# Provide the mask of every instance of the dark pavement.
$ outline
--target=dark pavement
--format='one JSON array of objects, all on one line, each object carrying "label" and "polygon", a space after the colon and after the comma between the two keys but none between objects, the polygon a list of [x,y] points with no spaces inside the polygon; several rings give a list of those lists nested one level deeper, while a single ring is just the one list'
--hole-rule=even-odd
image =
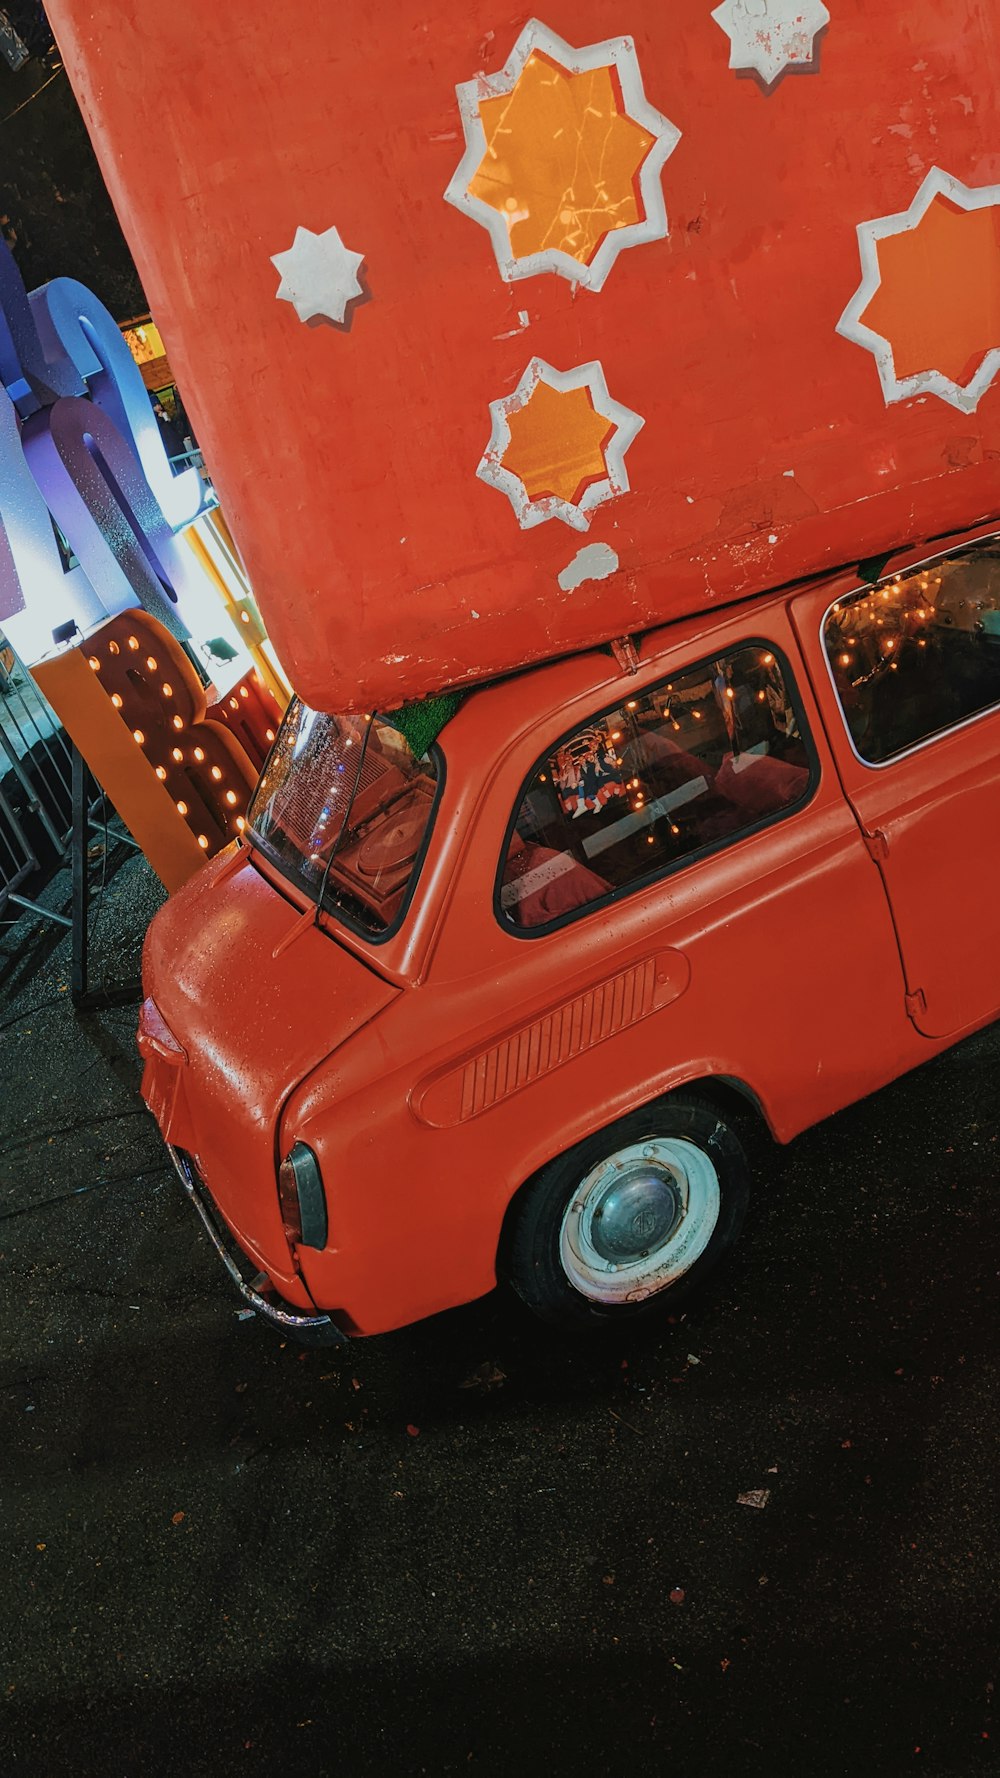
[{"label": "dark pavement", "polygon": [[[247,1319],[171,1175],[137,1092],[134,1008],[76,1017],[68,1002],[68,947],[26,920],[0,934],[3,1218],[0,1225],[1,1770],[39,1778],[145,1778],[152,1774],[546,1774],[670,1773],[678,1778],[974,1773],[993,1764],[993,1690],[998,1677],[998,1170],[1000,1029],[981,1035],[780,1152],[763,1148],[753,1217],[735,1262],[709,1299],[665,1336],[575,1347],[536,1327],[500,1296],[377,1341],[305,1353]],[[139,860],[113,874],[98,919],[96,969],[110,983],[133,972],[143,924],[159,897]],[[763,1507],[737,1502],[748,1491],[767,1491]]]}]

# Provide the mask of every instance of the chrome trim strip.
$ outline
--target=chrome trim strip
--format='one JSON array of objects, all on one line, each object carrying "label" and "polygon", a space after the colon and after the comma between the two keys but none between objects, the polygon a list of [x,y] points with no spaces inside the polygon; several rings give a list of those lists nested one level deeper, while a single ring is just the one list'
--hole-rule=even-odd
[{"label": "chrome trim strip", "polygon": [[167,1144],[168,1151],[186,1194],[199,1215],[215,1250],[243,1298],[260,1315],[279,1327],[292,1331],[306,1329],[329,1329],[331,1336],[347,1342],[349,1336],[336,1328],[328,1314],[304,1315],[277,1306],[247,1284],[222,1242],[205,1199],[205,1188],[184,1152]]}]

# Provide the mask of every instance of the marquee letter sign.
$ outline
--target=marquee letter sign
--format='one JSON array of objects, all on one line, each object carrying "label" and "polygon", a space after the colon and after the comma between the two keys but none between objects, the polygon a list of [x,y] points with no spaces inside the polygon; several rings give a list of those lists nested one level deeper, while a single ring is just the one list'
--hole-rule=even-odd
[{"label": "marquee letter sign", "polygon": [[[29,297],[8,248],[0,251],[0,596],[0,622],[167,887],[172,889],[242,828],[245,803],[279,720],[280,707],[250,663],[220,599],[204,546],[193,549],[177,534],[206,510],[206,488],[194,468],[173,475],[141,375],[114,320],[92,292],[72,279],[58,279]],[[225,699],[198,674],[194,642],[221,641],[214,658],[234,662]],[[57,538],[60,532],[77,562],[65,567]]]}]

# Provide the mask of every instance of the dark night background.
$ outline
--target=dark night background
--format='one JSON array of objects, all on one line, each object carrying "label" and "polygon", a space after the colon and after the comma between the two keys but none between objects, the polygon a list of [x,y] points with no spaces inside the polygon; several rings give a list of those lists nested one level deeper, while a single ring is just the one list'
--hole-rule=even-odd
[{"label": "dark night background", "polygon": [[148,305],[100,173],[90,141],[40,6],[27,0],[0,10],[31,53],[17,72],[0,58],[0,224],[30,291],[56,276],[72,276],[92,288],[119,322],[148,311]]}]

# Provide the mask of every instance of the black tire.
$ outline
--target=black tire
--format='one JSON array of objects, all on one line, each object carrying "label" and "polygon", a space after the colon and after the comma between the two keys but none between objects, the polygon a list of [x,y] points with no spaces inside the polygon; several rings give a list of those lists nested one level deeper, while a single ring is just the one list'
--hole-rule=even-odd
[{"label": "black tire", "polygon": [[[588,1138],[545,1167],[519,1191],[508,1214],[499,1257],[499,1273],[538,1317],[568,1331],[607,1329],[666,1318],[684,1306],[730,1253],[740,1234],[749,1201],[750,1172],[744,1149],[734,1128],[709,1101],[694,1094],[678,1093],[656,1101]],[[571,1206],[575,1215],[581,1208],[574,1196],[605,1159],[635,1144],[675,1141],[687,1145],[682,1152],[696,1151],[711,1165],[718,1190],[718,1212],[706,1244],[686,1268],[661,1283],[652,1284],[648,1275],[637,1288],[650,1289],[640,1300],[597,1301],[570,1279],[563,1256],[563,1226]],[[680,1210],[671,1241],[684,1220]]]}]

